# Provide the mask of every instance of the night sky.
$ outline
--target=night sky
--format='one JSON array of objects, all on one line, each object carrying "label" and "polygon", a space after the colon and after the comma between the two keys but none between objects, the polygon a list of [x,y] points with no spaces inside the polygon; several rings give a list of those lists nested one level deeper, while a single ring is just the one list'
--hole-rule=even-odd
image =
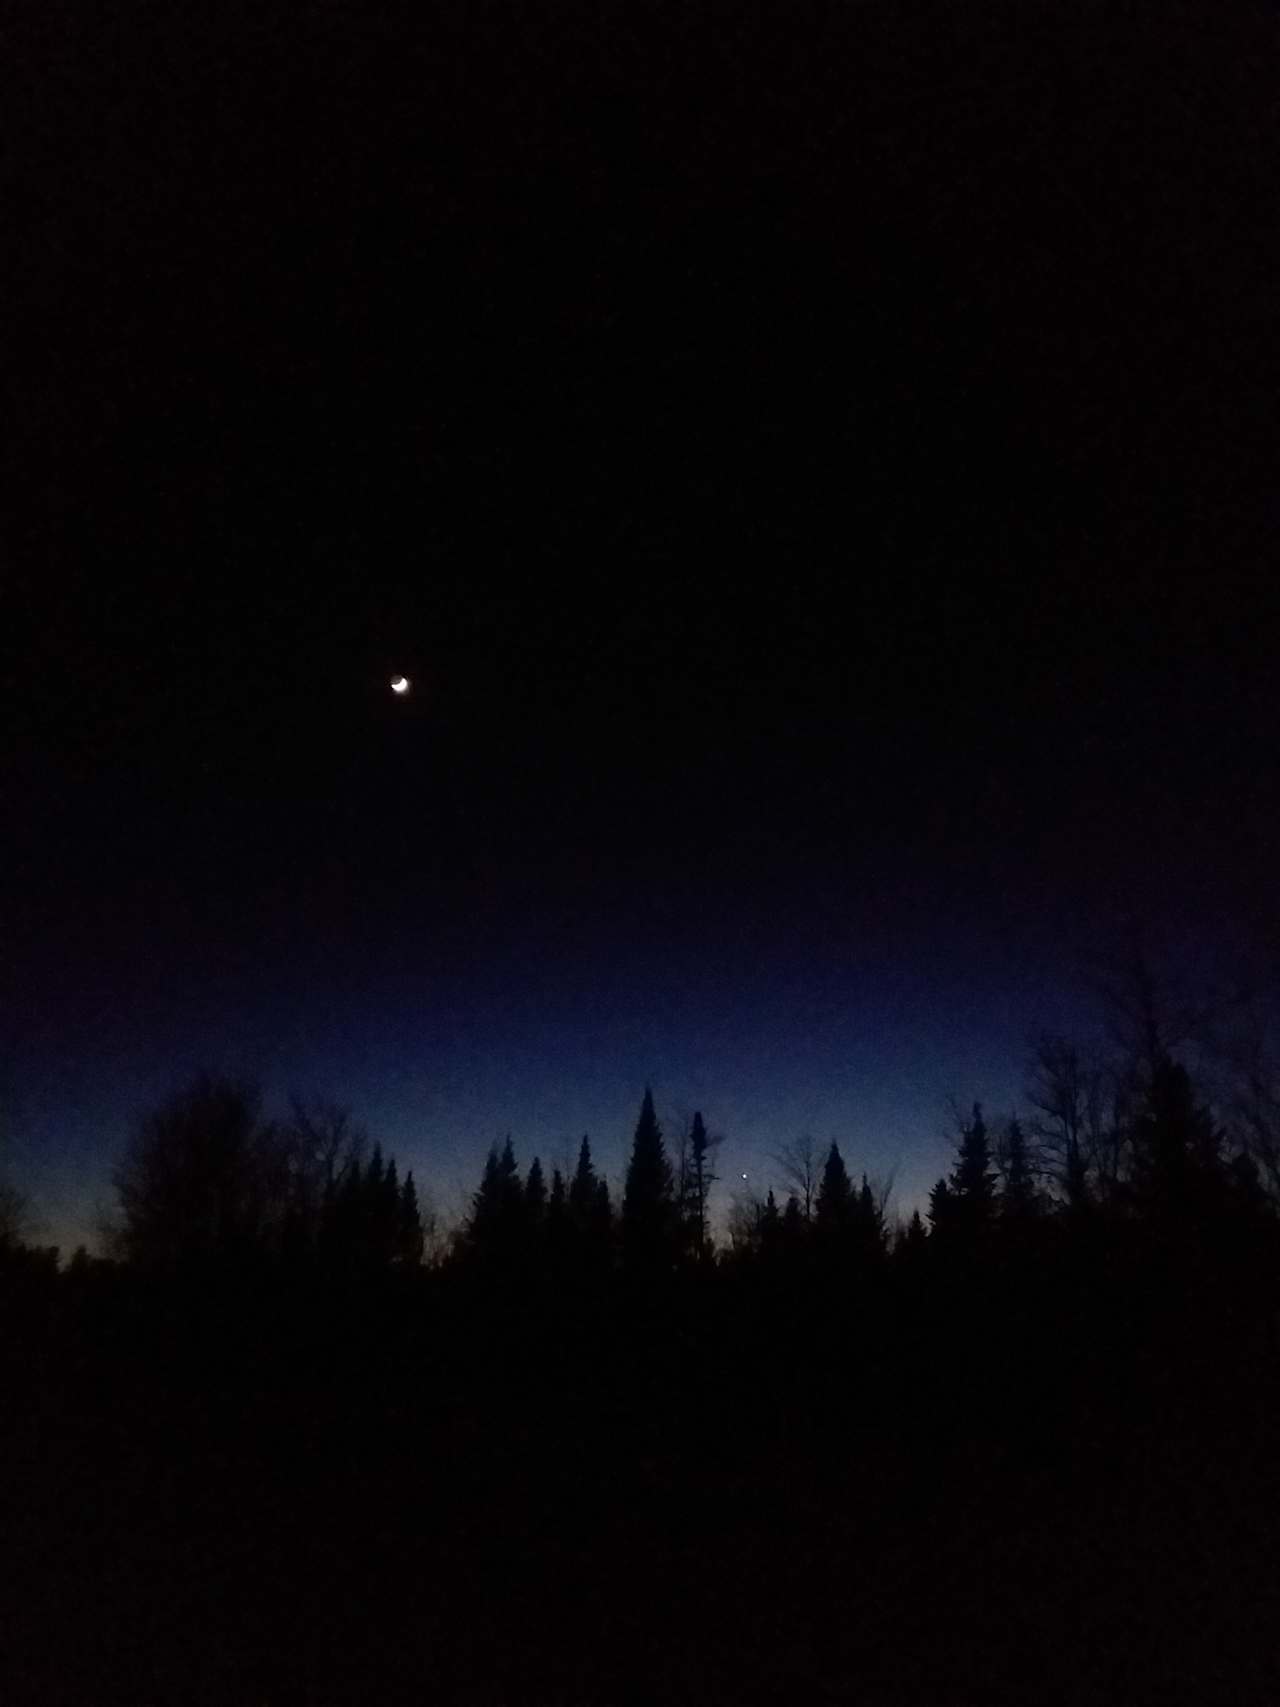
[{"label": "night sky", "polygon": [[722,1168],[768,1184],[768,1149],[806,1129],[917,1201],[946,1164],[945,1096],[1011,1105],[1030,1028],[1089,1024],[1080,970],[1132,910],[1198,971],[1274,940],[1277,814],[1277,29],[1263,5],[621,4],[179,7],[129,14],[21,0],[10,43],[4,466],[3,1085],[13,1161],[53,1241],[84,1237],[133,1114],[204,1065],[252,1074],[277,1109],[292,1090],[341,1098],[456,1213],[495,1138],[555,1162],[586,1130],[616,1181],[646,1082],[668,1121],[697,1106],[727,1139]]}]

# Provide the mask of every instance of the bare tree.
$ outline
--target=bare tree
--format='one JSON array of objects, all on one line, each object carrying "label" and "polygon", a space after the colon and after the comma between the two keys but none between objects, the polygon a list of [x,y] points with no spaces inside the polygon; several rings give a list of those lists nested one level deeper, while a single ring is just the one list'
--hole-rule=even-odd
[{"label": "bare tree", "polygon": [[292,1172],[322,1190],[333,1187],[353,1164],[361,1160],[367,1146],[367,1134],[354,1120],[349,1110],[335,1103],[319,1100],[308,1103],[296,1095],[291,1100],[291,1120],[283,1135]]},{"label": "bare tree", "polygon": [[1122,947],[1096,955],[1089,983],[1102,1005],[1103,1022],[1117,1078],[1146,1088],[1165,1062],[1197,1056],[1212,1043],[1216,1030],[1247,1003],[1247,988],[1242,982],[1193,988],[1166,955],[1160,959],[1153,950],[1148,930],[1131,918],[1124,929]]},{"label": "bare tree", "polygon": [[252,1087],[206,1074],[156,1109],[142,1116],[114,1176],[123,1222],[124,1247],[132,1259],[169,1262],[185,1255],[239,1249],[258,1240],[271,1217],[274,1177],[279,1163],[274,1129],[259,1124],[257,1091]]},{"label": "bare tree", "polygon": [[1263,1187],[1274,1202],[1280,1203],[1280,1054],[1274,1030],[1261,1006],[1255,1005],[1237,1015],[1234,1026],[1219,1033],[1213,1042],[1217,1100],[1236,1145],[1255,1162]]},{"label": "bare tree", "polygon": [[812,1220],[826,1153],[825,1147],[819,1145],[811,1134],[806,1133],[783,1144],[770,1158],[781,1174],[786,1190],[797,1197],[806,1223]]},{"label": "bare tree", "polygon": [[736,1255],[750,1254],[759,1246],[761,1221],[764,1213],[764,1201],[757,1192],[748,1190],[733,1193],[726,1218],[730,1249]]},{"label": "bare tree", "polygon": [[888,1225],[890,1220],[889,1205],[896,1182],[898,1164],[895,1163],[885,1174],[872,1174],[868,1179],[877,1213],[883,1224]]},{"label": "bare tree", "polygon": [[[1123,1104],[1124,1097],[1111,1072],[1072,1040],[1043,1031],[1031,1040],[1024,1095],[1034,1111],[1027,1129],[1032,1140],[1031,1159],[1033,1172],[1048,1181],[1071,1203],[1083,1202],[1090,1179],[1113,1185],[1121,1170],[1122,1121],[1117,1103]],[[1113,1116],[1109,1127],[1106,1118],[1109,1105]]]}]

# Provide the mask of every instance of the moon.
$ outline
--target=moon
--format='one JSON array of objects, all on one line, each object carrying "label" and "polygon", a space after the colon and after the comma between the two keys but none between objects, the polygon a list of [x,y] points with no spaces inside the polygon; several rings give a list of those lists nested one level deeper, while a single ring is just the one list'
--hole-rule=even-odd
[{"label": "moon", "polygon": [[397,675],[391,679],[390,685],[392,692],[399,696],[407,695],[411,685],[409,679],[403,675]]}]

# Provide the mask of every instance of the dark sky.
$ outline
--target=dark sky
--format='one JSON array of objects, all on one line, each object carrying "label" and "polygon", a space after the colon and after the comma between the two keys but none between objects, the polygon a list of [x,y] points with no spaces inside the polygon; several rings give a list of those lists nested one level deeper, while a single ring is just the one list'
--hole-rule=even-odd
[{"label": "dark sky", "polygon": [[1273,921],[1276,811],[1277,29],[1263,5],[623,4],[173,7],[132,14],[21,3],[10,40],[5,475],[4,923],[6,1092],[15,1158],[55,1236],[74,1236],[135,1110],[203,1063],[256,1074],[276,1102],[293,1088],[340,1095],[455,1207],[495,1136],[549,1156],[587,1129],[617,1171],[646,1080],[669,1115],[700,1105],[754,1178],[770,1144],[808,1127],[917,1197],[942,1167],[946,1092],[1008,1104],[1030,1025],[1080,1022],[1079,963],[1127,908],[1139,909],[1199,962]]}]

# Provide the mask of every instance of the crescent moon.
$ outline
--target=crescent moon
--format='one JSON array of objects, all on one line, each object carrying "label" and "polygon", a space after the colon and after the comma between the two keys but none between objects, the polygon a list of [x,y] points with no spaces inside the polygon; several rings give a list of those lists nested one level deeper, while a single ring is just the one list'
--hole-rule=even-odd
[{"label": "crescent moon", "polygon": [[390,685],[392,690],[395,694],[403,696],[408,693],[411,685],[409,679],[402,675],[392,678]]}]

